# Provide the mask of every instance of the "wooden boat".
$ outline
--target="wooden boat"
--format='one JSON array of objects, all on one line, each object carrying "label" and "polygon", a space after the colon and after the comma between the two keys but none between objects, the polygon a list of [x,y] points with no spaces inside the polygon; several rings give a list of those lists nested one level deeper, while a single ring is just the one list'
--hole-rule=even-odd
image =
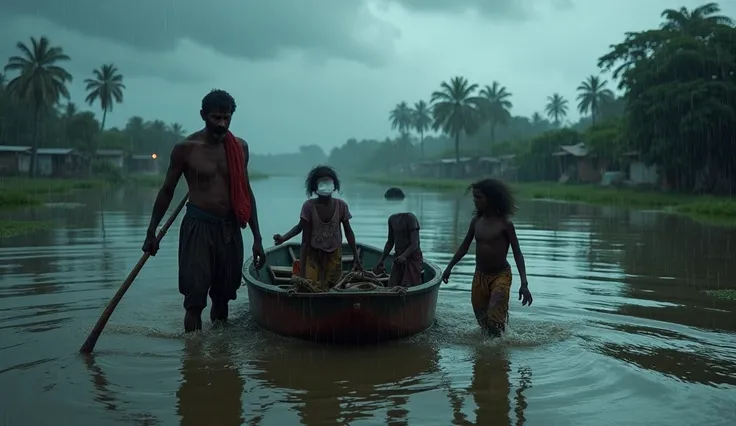
[{"label": "wooden boat", "polygon": [[[438,266],[424,261],[423,283],[400,292],[348,290],[319,293],[295,293],[289,291],[293,263],[299,248],[298,244],[292,243],[266,249],[267,265],[257,274],[255,270],[252,257],[245,262],[243,273],[248,291],[250,310],[255,321],[262,328],[281,335],[325,342],[355,344],[372,343],[414,335],[427,329],[434,323],[436,306],[441,274]],[[366,269],[374,267],[381,255],[380,249],[365,245],[359,245],[358,250],[363,265]],[[343,270],[348,271],[352,267],[353,255],[343,255]],[[386,263],[389,273],[393,256],[389,256]],[[347,246],[343,246],[343,253],[352,253]]]}]

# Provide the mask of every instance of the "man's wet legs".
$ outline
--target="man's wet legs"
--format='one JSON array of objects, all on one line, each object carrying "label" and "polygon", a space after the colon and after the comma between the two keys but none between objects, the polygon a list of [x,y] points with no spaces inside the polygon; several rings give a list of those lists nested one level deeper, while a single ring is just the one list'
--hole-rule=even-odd
[{"label": "man's wet legs", "polygon": [[193,309],[187,309],[185,314],[184,323],[185,332],[187,333],[200,330],[202,329],[202,324],[201,315],[202,309],[195,308]]},{"label": "man's wet legs", "polygon": [[213,325],[226,325],[228,320],[228,299],[212,298],[212,306],[210,312],[210,317]]}]

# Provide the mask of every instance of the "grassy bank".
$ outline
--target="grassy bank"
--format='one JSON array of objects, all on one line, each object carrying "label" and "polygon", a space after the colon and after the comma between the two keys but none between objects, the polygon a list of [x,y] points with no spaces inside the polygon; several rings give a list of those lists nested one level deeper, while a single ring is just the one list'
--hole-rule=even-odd
[{"label": "grassy bank", "polygon": [[7,238],[30,233],[50,228],[53,224],[50,222],[42,222],[20,221],[8,221],[4,220],[0,222],[0,239]]},{"label": "grassy bank", "polygon": [[[126,183],[133,185],[143,186],[150,187],[159,187],[163,183],[164,175],[134,175],[130,176],[126,179]],[[269,177],[269,176],[263,173],[256,171],[250,171],[249,176],[252,181],[265,179]]]},{"label": "grassy bank", "polygon": [[104,180],[100,179],[52,179],[36,178],[36,179],[12,177],[13,178],[0,178],[0,209],[5,208],[12,208],[38,204],[42,203],[45,196],[67,193],[72,191],[105,187],[108,183]]},{"label": "grassy bank", "polygon": [[[543,182],[541,183],[517,183],[511,184],[520,198],[549,199],[604,205],[620,205],[630,207],[667,209],[699,218],[712,218],[723,219],[736,222],[736,198],[722,198],[707,196],[695,196],[625,188],[611,188],[594,185],[567,185]],[[365,177],[365,181],[389,186],[427,188],[436,190],[465,191],[472,181],[466,180],[422,179],[410,179],[374,177]]]},{"label": "grassy bank", "polygon": [[736,301],[736,289],[723,289],[719,290],[709,290],[705,291],[706,294],[712,297],[722,300]]}]

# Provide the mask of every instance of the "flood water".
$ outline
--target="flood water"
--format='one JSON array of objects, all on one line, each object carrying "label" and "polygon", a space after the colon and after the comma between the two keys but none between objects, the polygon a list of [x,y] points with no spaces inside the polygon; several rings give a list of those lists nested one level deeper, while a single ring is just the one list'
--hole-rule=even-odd
[{"label": "flood water", "polygon": [[[257,328],[249,316],[245,287],[233,304],[233,326],[186,337],[181,333],[183,312],[176,279],[178,221],[163,241],[159,255],[149,261],[111,319],[91,358],[76,353],[105,305],[140,256],[140,249],[156,189],[129,188],[101,193],[78,193],[48,207],[13,213],[0,212],[0,219],[55,220],[56,229],[0,241],[0,425],[219,425],[527,425],[736,425],[736,303],[717,301],[701,293],[704,288],[733,287],[736,280],[736,231],[701,225],[684,218],[658,213],[540,201],[524,201],[515,222],[526,259],[534,305],[528,309],[512,298],[509,333],[500,340],[487,340],[478,332],[470,304],[470,284],[474,267],[472,252],[455,268],[452,280],[440,292],[435,327],[409,340],[357,349],[323,346],[274,336]],[[421,245],[427,259],[444,267],[467,229],[473,205],[468,196],[408,190],[407,206],[421,219]],[[273,233],[284,233],[295,224],[304,195],[300,178],[273,178],[254,183],[265,244]],[[344,181],[344,197],[352,210],[355,233],[360,242],[378,246],[385,242],[387,208],[381,187]],[[246,249],[253,241],[246,229]]]}]

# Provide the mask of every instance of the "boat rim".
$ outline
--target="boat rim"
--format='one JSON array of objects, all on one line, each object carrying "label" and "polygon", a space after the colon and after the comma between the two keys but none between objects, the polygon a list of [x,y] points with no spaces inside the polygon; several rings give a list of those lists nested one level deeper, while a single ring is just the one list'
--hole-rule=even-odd
[{"label": "boat rim", "polygon": [[[428,292],[438,287],[441,283],[441,269],[435,264],[423,259],[423,263],[434,271],[435,275],[433,279],[419,285],[407,288],[405,292],[400,293],[396,292],[345,291],[335,292],[313,293],[299,293],[287,295],[289,298],[315,298],[319,297],[338,298],[343,298],[347,296],[374,297],[403,297]],[[260,281],[249,272],[253,264],[253,255],[245,261],[242,271],[242,275],[247,285],[257,287],[260,291],[286,295],[288,291],[280,287]],[[279,250],[283,250],[290,246],[297,246],[299,244],[289,243],[278,246],[272,246],[265,250],[266,255]],[[382,251],[376,247],[365,244],[358,244],[358,246],[379,252]],[[261,272],[267,273],[262,268]]]}]

